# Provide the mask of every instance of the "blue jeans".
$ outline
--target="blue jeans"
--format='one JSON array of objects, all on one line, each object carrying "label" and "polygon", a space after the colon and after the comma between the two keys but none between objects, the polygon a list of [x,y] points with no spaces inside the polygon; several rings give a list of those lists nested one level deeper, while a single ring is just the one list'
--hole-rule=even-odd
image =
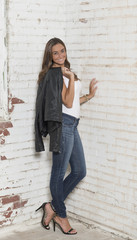
[{"label": "blue jeans", "polygon": [[[66,207],[64,201],[69,194],[75,187],[86,175],[86,168],[85,159],[84,155],[83,148],[79,134],[77,128],[79,121],[79,120],[72,116],[63,113],[62,116],[62,126],[61,147],[61,152],[59,153],[53,153],[52,159],[53,159],[52,171],[51,172],[50,187],[52,198],[52,202],[51,202],[58,215],[59,216],[63,218],[67,217],[66,212]],[[67,177],[64,179],[65,174],[69,164],[70,164],[71,170]]]}]

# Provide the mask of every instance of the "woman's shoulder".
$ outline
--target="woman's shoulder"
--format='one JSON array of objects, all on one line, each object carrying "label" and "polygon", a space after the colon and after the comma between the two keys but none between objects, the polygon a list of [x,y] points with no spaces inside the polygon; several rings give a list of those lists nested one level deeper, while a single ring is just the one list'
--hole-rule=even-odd
[{"label": "woman's shoulder", "polygon": [[54,78],[60,75],[61,74],[62,74],[61,68],[50,68],[46,73],[44,79],[48,79],[54,77]]},{"label": "woman's shoulder", "polygon": [[62,72],[61,67],[51,67],[48,71],[47,73],[51,74],[49,73],[53,73],[56,72],[54,73],[60,72],[58,73]]}]

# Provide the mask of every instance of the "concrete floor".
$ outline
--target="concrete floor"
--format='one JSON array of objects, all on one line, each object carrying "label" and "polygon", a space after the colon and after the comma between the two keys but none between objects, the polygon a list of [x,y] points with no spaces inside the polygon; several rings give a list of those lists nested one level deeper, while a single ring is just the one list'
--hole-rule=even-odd
[{"label": "concrete floor", "polygon": [[1,235],[0,233],[0,240],[64,240],[68,239],[79,240],[123,240],[123,238],[121,238],[110,233],[104,231],[97,228],[90,228],[86,226],[81,223],[75,222],[73,222],[73,228],[77,229],[78,233],[77,234],[72,236],[63,234],[56,226],[56,232],[53,232],[53,228],[51,224],[51,230],[46,230],[37,224],[38,225],[33,225],[33,229],[32,227],[26,228],[25,232],[22,228],[18,228],[17,230],[12,231],[12,235],[11,233],[7,235],[6,233]]}]

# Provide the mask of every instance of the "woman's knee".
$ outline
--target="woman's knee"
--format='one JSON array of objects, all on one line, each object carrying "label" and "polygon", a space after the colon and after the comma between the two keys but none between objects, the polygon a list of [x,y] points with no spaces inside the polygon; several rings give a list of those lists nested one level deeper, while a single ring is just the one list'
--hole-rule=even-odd
[{"label": "woman's knee", "polygon": [[86,169],[82,169],[84,170],[81,172],[81,174],[82,180],[85,176],[86,178]]},{"label": "woman's knee", "polygon": [[76,178],[79,178],[81,181],[86,175],[86,169],[81,169],[80,171],[76,172],[75,173]]}]

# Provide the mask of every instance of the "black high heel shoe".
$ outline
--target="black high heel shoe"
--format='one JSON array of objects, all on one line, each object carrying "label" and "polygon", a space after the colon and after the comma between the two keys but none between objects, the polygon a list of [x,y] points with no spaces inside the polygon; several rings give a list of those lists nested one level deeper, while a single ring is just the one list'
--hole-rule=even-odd
[{"label": "black high heel shoe", "polygon": [[42,207],[43,211],[43,214],[41,222],[42,226],[47,230],[50,230],[49,224],[45,225],[44,222],[45,217],[46,213],[45,207],[47,203],[48,202],[46,202],[42,204],[39,208],[34,211],[36,211],[40,210]]},{"label": "black high heel shoe", "polygon": [[[46,230],[50,230],[49,224],[45,225],[44,222],[45,217],[46,213],[45,207],[47,203],[48,205],[48,202],[46,202],[44,203],[37,209],[35,210],[37,211],[41,209],[42,207],[43,211],[43,214],[41,222],[42,225]],[[53,211],[55,212],[55,211],[52,206],[50,202],[49,203]],[[53,218],[55,215],[54,213],[54,215]]]},{"label": "black high heel shoe", "polygon": [[68,232],[64,232],[64,231],[60,225],[59,223],[58,223],[53,219],[52,218],[53,222],[53,228],[55,232],[55,229],[56,225],[59,227],[62,232],[63,233],[69,235],[73,235],[77,234],[77,232],[73,233],[70,232],[73,232],[71,231],[75,229],[71,228]]}]

